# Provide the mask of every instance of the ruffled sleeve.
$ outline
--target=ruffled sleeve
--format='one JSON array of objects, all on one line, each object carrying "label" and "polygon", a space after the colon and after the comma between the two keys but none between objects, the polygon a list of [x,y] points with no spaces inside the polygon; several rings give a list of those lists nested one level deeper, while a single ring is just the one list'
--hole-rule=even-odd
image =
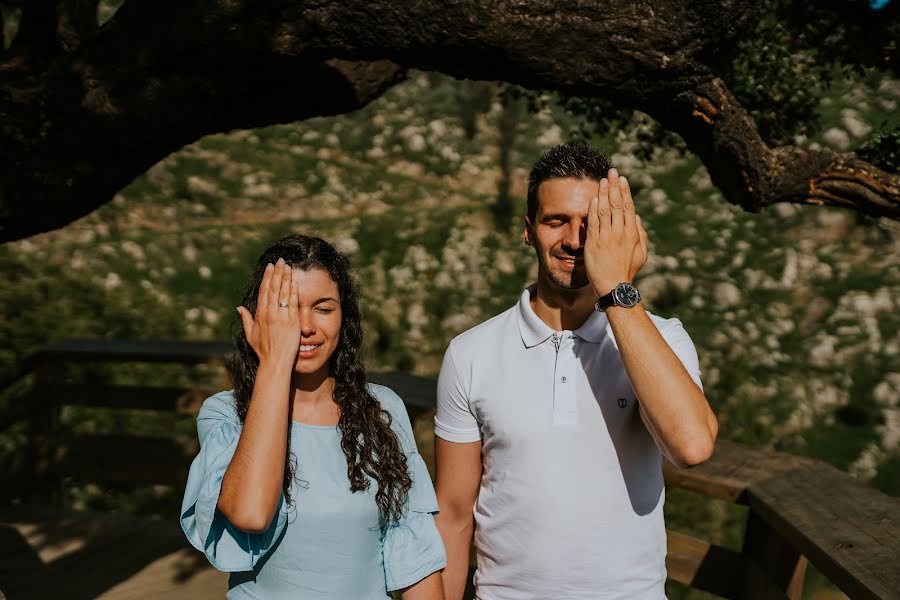
[{"label": "ruffled sleeve", "polygon": [[433,485],[425,463],[416,448],[411,426],[405,407],[397,395],[387,387],[371,386],[374,395],[391,414],[395,431],[406,454],[407,464],[412,482],[403,516],[399,521],[388,527],[383,541],[383,553],[386,589],[392,591],[408,587],[446,566],[446,557],[443,544],[433,518],[439,512]]},{"label": "ruffled sleeve", "polygon": [[438,512],[437,502],[429,474],[422,458],[418,453],[407,453],[407,460],[413,482],[409,495],[407,509],[399,522],[390,526],[386,532],[383,549],[386,589],[391,591],[407,587],[415,583],[446,566],[446,558],[443,544],[433,518]]},{"label": "ruffled sleeve", "polygon": [[223,476],[234,454],[241,432],[241,425],[236,413],[233,392],[222,392],[207,399],[202,406],[197,422],[200,450],[190,469],[181,511],[181,526],[190,543],[206,555],[211,564],[221,572],[250,571],[280,537],[287,521],[283,495],[279,501],[278,511],[268,530],[260,533],[249,533],[234,527],[217,508]]}]

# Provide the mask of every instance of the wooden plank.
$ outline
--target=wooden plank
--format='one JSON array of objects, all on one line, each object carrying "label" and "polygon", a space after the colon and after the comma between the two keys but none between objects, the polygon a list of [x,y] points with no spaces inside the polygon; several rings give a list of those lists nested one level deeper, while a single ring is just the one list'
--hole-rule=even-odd
[{"label": "wooden plank", "polygon": [[37,352],[37,359],[41,361],[54,360],[82,361],[151,362],[171,362],[192,364],[210,362],[223,362],[234,347],[231,342],[213,341],[182,341],[93,339],[91,340],[68,340],[57,342]]},{"label": "wooden plank", "polygon": [[726,440],[718,440],[712,458],[706,462],[690,469],[679,469],[666,461],[663,468],[666,485],[681,488],[711,497],[743,504],[747,503],[746,490],[754,483],[778,476],[804,465],[813,464],[812,460],[783,453],[746,447]]},{"label": "wooden plank", "polygon": [[[96,407],[174,411],[180,414],[196,415],[203,401],[220,390],[171,387],[110,385],[88,385],[78,384],[55,388],[54,392],[63,404]],[[415,376],[399,373],[370,373],[369,381],[390,387],[403,399],[408,408],[420,411],[434,410],[436,404],[435,381]],[[34,392],[32,402],[40,400],[44,396]]]},{"label": "wooden plank", "polygon": [[204,555],[192,548],[183,548],[173,553],[165,555],[151,562],[133,575],[100,595],[96,600],[142,600],[158,598],[168,600],[223,600],[228,590],[229,574],[215,570],[207,561]]},{"label": "wooden plank", "polygon": [[204,400],[218,391],[209,389],[190,389],[178,387],[130,386],[118,385],[79,385],[67,385],[54,391],[65,405],[73,405],[122,409],[141,409],[165,411],[172,411],[178,414],[189,415],[197,415]]},{"label": "wooden plank", "polygon": [[197,440],[182,440],[170,438],[142,437],[123,435],[91,435],[76,437],[59,445],[57,453],[58,469],[61,476],[70,476],[82,481],[151,484],[158,483],[183,486],[186,481],[190,463],[199,449]]},{"label": "wooden plank", "polygon": [[754,483],[748,490],[749,506],[845,593],[855,599],[900,598],[900,501],[858,482],[848,475],[826,464],[811,461],[808,465],[789,471],[783,475]]},{"label": "wooden plank", "polygon": [[[116,513],[99,513],[29,507],[5,507],[0,510],[0,536],[16,541],[14,552],[0,560],[0,589],[11,598],[94,598],[129,581],[149,564],[178,552],[186,553],[189,545],[179,527],[177,519],[155,520]],[[207,570],[208,564],[181,563],[181,580]],[[178,581],[178,571],[170,572],[172,580]],[[219,578],[216,587],[221,595],[223,589]],[[194,553],[206,562],[204,557],[190,549]]]},{"label": "wooden plank", "polygon": [[667,578],[693,588],[705,591],[726,598],[738,597],[746,566],[746,559],[742,554],[675,531],[667,531],[668,552],[666,558]]}]

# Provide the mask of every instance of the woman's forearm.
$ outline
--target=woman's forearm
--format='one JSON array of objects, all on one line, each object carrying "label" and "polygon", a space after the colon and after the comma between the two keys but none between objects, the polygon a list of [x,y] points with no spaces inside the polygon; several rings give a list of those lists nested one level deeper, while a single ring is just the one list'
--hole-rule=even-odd
[{"label": "woman's forearm", "polygon": [[403,600],[444,600],[444,595],[442,581],[440,572],[435,572],[412,585],[400,591]]},{"label": "woman's forearm", "polygon": [[282,490],[289,420],[289,399],[292,364],[261,364],[257,373],[253,392],[237,448],[223,478],[218,507],[234,526],[247,531],[262,531],[268,528],[275,513]]}]

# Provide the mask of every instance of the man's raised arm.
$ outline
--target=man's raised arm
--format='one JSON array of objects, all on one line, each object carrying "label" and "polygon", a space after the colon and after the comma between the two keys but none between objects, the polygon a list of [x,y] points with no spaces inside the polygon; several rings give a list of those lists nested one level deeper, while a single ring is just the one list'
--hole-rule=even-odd
[{"label": "man's raised arm", "polygon": [[[640,403],[640,415],[663,455],[679,467],[689,467],[703,462],[711,456],[718,430],[717,421],[701,389],[693,380],[681,361],[657,329],[641,305],[631,307],[613,306],[606,310],[626,371]],[[591,204],[586,238],[585,261],[588,276],[596,294],[603,297],[621,282],[631,282],[645,263],[648,255],[647,233],[637,215],[628,181],[611,168],[608,178],[601,179],[597,198]]]}]

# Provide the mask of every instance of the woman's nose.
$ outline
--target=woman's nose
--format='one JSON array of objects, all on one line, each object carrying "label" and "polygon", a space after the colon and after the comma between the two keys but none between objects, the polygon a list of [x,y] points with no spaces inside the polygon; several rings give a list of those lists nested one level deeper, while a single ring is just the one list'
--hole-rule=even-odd
[{"label": "woman's nose", "polygon": [[300,311],[300,320],[301,334],[306,337],[313,336],[316,332],[315,321],[311,312],[309,311]]}]

